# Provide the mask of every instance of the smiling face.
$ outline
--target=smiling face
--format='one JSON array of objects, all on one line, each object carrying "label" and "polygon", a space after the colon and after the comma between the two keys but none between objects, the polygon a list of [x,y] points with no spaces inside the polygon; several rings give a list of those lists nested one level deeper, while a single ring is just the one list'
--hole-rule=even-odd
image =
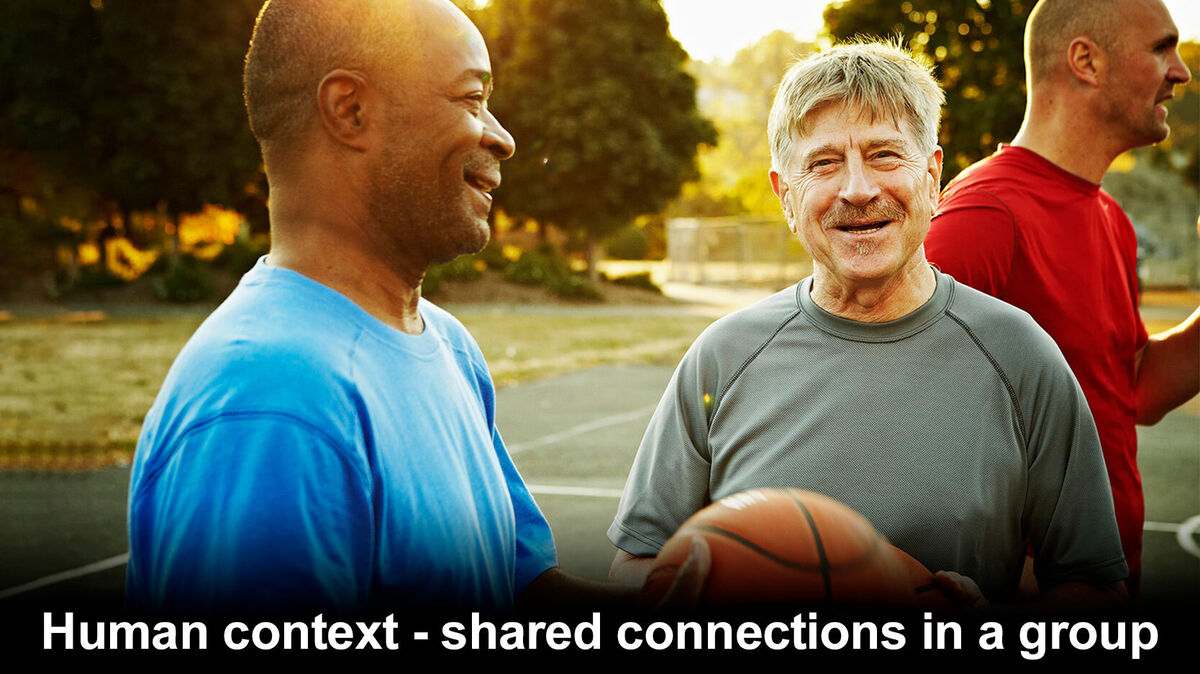
[{"label": "smiling face", "polygon": [[941,149],[924,156],[907,125],[897,125],[890,120],[848,110],[842,103],[821,107],[807,118],[805,135],[793,140],[791,156],[782,172],[771,171],[771,180],[790,228],[796,233],[814,261],[814,289],[838,290],[846,295],[867,287],[879,287],[904,277],[905,273],[925,264],[923,243],[937,199],[941,167]]},{"label": "smiling face", "polygon": [[1163,103],[1172,98],[1174,86],[1188,82],[1190,75],[1177,50],[1178,30],[1165,6],[1158,0],[1135,0],[1126,4],[1126,12],[1121,16],[1122,26],[1110,57],[1110,76],[1105,85],[1106,115],[1117,129],[1128,137],[1128,147],[1134,147],[1160,142],[1170,133],[1166,121],[1167,111]]},{"label": "smiling face", "polygon": [[489,57],[481,35],[464,15],[448,3],[430,5],[420,54],[383,80],[386,103],[383,139],[370,171],[369,207],[373,222],[393,235],[419,265],[447,261],[461,254],[475,252],[487,243],[489,232],[487,218],[493,201],[489,191],[500,184],[499,162],[514,153],[514,140],[486,107],[492,88]]}]

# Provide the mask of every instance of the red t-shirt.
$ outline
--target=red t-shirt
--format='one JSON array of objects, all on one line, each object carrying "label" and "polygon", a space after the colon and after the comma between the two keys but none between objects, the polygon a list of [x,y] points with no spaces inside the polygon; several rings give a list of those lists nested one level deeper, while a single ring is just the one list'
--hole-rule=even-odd
[{"label": "red t-shirt", "polygon": [[1115,200],[1097,185],[1068,172],[1026,148],[1003,145],[995,154],[967,169],[945,188],[925,244],[927,260],[958,280],[1027,311],[1058,344],[1085,393],[1099,433],[1111,483],[1118,526],[1134,587],[1139,576],[1144,502],[1136,459],[1135,398],[1135,355],[1149,338],[1137,308],[1136,241],[1132,225]]}]

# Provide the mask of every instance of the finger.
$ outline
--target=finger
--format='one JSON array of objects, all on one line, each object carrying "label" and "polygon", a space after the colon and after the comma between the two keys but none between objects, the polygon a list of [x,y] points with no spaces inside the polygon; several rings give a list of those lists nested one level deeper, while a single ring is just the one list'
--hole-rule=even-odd
[{"label": "finger", "polygon": [[691,539],[689,555],[680,568],[670,588],[659,605],[659,609],[674,608],[694,608],[698,606],[711,565],[711,551],[704,536],[695,536]]}]

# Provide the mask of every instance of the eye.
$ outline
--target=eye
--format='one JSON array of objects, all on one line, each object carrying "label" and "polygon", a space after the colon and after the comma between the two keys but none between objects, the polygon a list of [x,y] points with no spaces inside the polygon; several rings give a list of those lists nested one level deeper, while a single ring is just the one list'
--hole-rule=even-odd
[{"label": "eye", "polygon": [[476,92],[467,95],[463,98],[467,103],[468,107],[474,116],[480,116],[486,108],[486,96],[481,92]]}]

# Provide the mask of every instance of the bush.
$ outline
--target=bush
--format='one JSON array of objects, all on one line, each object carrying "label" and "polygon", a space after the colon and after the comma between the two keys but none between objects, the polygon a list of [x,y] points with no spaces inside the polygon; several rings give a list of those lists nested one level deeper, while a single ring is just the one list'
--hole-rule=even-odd
[{"label": "bush", "polygon": [[426,271],[422,284],[422,295],[429,296],[436,294],[444,282],[449,281],[461,282],[478,280],[487,266],[474,255],[462,255],[449,262],[430,266]]},{"label": "bush", "polygon": [[155,287],[156,294],[160,299],[171,302],[182,303],[197,302],[208,298],[212,292],[213,285],[208,272],[199,261],[189,256],[184,256],[179,258],[178,262],[168,268],[166,274],[157,283]]},{"label": "bush", "polygon": [[572,273],[564,277],[552,280],[546,284],[547,289],[554,294],[564,298],[588,300],[599,300],[604,298],[601,290],[581,276]]},{"label": "bush", "polygon": [[549,287],[551,284],[573,275],[567,260],[548,247],[540,247],[539,249],[523,252],[518,260],[510,264],[505,270],[504,275],[506,280],[517,283],[528,285],[537,285]]},{"label": "bush", "polygon": [[642,227],[630,226],[616,232],[605,240],[605,249],[609,257],[614,259],[635,260],[645,259],[650,247],[650,236]]},{"label": "bush", "polygon": [[47,283],[46,291],[48,296],[53,299],[60,299],[82,294],[93,295],[99,295],[105,290],[121,287],[125,285],[126,281],[114,275],[101,265],[91,265],[80,269],[77,275],[72,279],[67,279],[65,271],[60,271],[53,275],[53,279]]},{"label": "bush", "polygon": [[239,237],[232,244],[225,246],[213,261],[213,265],[238,275],[242,275],[249,271],[257,263],[258,259],[269,251],[269,243],[260,241],[249,240]]},{"label": "bush", "polygon": [[607,279],[612,283],[618,285],[636,288],[660,294],[663,292],[661,288],[653,282],[650,272],[640,272]]}]

